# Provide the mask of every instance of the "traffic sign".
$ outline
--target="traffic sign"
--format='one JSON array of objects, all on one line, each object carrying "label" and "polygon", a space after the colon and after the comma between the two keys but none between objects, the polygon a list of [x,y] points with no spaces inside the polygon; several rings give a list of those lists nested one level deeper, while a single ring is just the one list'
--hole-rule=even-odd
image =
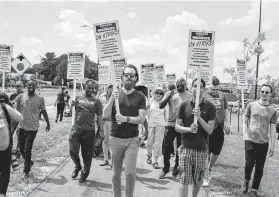
[{"label": "traffic sign", "polygon": [[31,64],[23,54],[22,53],[18,55],[12,63],[12,66],[19,75],[23,74],[31,65]]}]

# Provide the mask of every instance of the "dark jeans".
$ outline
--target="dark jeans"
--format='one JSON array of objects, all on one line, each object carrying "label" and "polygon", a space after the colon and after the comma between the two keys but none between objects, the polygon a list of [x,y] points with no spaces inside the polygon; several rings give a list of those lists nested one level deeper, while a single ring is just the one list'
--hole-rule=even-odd
[{"label": "dark jeans", "polygon": [[31,154],[34,140],[35,140],[37,133],[37,131],[33,131],[25,130],[20,128],[19,131],[19,138],[20,152],[23,158],[25,159],[24,164],[24,173],[29,173],[31,169]]},{"label": "dark jeans", "polygon": [[251,174],[255,164],[255,170],[254,177],[252,185],[252,189],[258,190],[263,174],[264,165],[266,160],[266,156],[268,151],[268,143],[260,144],[256,143],[246,140],[245,143],[245,161],[246,159],[245,166],[245,179],[246,181],[250,181],[251,177]]},{"label": "dark jeans", "polygon": [[60,114],[60,121],[62,121],[63,117],[64,110],[65,106],[65,103],[57,103],[57,111],[56,120],[58,120]]},{"label": "dark jeans", "polygon": [[12,148],[10,145],[6,150],[2,151],[0,151],[0,194],[2,194],[6,195],[7,190],[10,179],[10,175],[11,159],[11,152]]},{"label": "dark jeans", "polygon": [[75,133],[74,129],[72,129],[71,132],[69,139],[69,147],[70,155],[75,164],[75,165],[77,169],[82,169],[79,156],[79,150],[81,147],[82,156],[84,165],[84,169],[89,173],[91,165],[93,154],[93,148],[95,132],[94,130],[90,131],[83,131],[79,134]]},{"label": "dark jeans", "polygon": [[[163,145],[164,166],[163,170],[166,174],[167,173],[169,172],[170,164],[170,154],[174,152],[174,148],[173,143],[176,137],[177,139],[177,146],[178,148],[181,144],[181,134],[176,131],[174,127],[167,126],[165,129],[166,129],[166,134],[164,138]],[[175,157],[175,164],[174,168],[178,168],[179,164],[179,158],[177,153]]]}]

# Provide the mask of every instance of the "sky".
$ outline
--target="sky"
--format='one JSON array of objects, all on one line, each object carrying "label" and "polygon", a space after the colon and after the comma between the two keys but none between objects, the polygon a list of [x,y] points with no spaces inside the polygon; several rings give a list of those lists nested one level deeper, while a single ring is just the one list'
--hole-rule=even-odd
[{"label": "sky", "polygon": [[[183,72],[187,69],[188,34],[190,29],[195,30],[202,30],[215,31],[214,67],[213,74],[223,82],[230,82],[231,79],[228,74],[223,74],[223,69],[230,66],[236,66],[236,57],[242,57],[243,46],[242,42],[246,37],[251,41],[256,38],[258,30],[259,7],[260,1],[132,1],[58,1],[0,1],[0,43],[13,45],[14,49],[13,57],[22,52],[32,64],[40,63],[40,56],[42,56],[47,52],[55,52],[57,56],[70,52],[85,52],[94,62],[98,60],[94,32],[89,28],[79,27],[84,24],[91,26],[95,23],[115,20],[119,21],[124,54],[127,58],[128,62],[137,66],[147,63],[165,64],[166,73],[175,73],[179,76],[183,76]],[[270,75],[277,78],[279,74],[279,1],[265,0],[262,6],[262,31],[266,32],[267,38],[263,45],[265,51],[261,58],[268,57],[270,59],[259,67],[259,76]],[[248,64],[249,68],[255,66],[255,57]]]}]

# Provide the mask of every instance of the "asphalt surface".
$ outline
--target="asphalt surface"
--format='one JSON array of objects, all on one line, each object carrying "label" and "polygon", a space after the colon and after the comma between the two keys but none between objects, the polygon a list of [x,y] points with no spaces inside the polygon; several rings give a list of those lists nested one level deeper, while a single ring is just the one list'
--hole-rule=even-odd
[{"label": "asphalt surface", "polygon": [[[70,177],[74,166],[73,162],[69,159],[50,175],[50,177],[35,190],[27,196],[30,197],[92,197],[113,197],[111,179],[112,175],[112,171],[109,166],[101,167],[99,165],[103,158],[98,156],[97,158],[93,158],[91,171],[86,183],[79,183],[78,177],[74,180]],[[166,197],[179,197],[179,180],[172,177],[170,172],[165,179],[157,179],[161,169],[156,170],[150,165],[146,163],[146,148],[140,148],[137,165],[136,178],[136,184],[134,197],[147,197],[151,196]],[[122,173],[122,188],[123,192],[122,196],[124,196],[125,180],[124,173]],[[199,197],[203,197],[207,196],[202,187]],[[160,160],[159,165],[162,165],[162,160]],[[171,157],[173,167],[173,156],[172,159]]]}]

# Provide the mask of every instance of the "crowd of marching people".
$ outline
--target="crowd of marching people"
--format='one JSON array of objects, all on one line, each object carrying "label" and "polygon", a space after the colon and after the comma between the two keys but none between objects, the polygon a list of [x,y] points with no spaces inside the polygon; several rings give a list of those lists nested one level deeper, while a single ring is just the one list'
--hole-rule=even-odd
[{"label": "crowd of marching people", "polygon": [[[171,84],[167,87],[159,87],[149,94],[146,89],[141,86],[136,86],[139,80],[139,74],[137,68],[132,65],[127,65],[123,71],[121,88],[111,85],[98,94],[98,83],[93,80],[87,80],[83,95],[77,96],[70,104],[70,96],[64,87],[58,94],[55,103],[57,110],[55,122],[63,121],[64,110],[70,110],[75,106],[75,114],[74,121],[69,134],[69,150],[70,156],[75,165],[71,176],[74,180],[80,174],[79,183],[85,182],[90,172],[91,165],[97,136],[102,140],[99,146],[103,150],[104,159],[99,166],[110,166],[112,170],[112,186],[114,197],[122,197],[121,176],[124,164],[125,168],[126,183],[125,192],[126,197],[133,197],[136,179],[136,167],[139,147],[146,145],[146,162],[156,169],[163,168],[158,173],[158,179],[164,179],[171,170],[172,176],[180,178],[180,187],[179,191],[180,197],[188,197],[188,186],[193,185],[192,196],[197,197],[201,186],[209,186],[214,165],[222,150],[225,136],[230,134],[231,130],[230,119],[226,97],[220,90],[220,82],[217,78],[213,78],[211,87],[207,88],[204,80],[194,79],[189,90],[184,78],[179,78],[175,84]],[[44,98],[36,93],[36,82],[31,80],[27,84],[27,92],[23,92],[23,85],[20,81],[16,83],[16,92],[9,97],[4,93],[0,93],[0,197],[6,196],[10,175],[10,165],[14,170],[18,170],[18,164],[16,159],[22,156],[24,160],[23,178],[27,179],[34,163],[32,159],[32,147],[38,131],[40,114],[42,114],[46,123],[46,133],[51,129],[45,105]],[[270,96],[273,90],[270,85],[264,84],[261,89],[259,100],[249,103],[245,110],[246,126],[243,132],[245,143],[245,169],[241,191],[245,194],[249,189],[249,184],[254,167],[255,171],[250,192],[251,196],[256,196],[259,188],[267,155],[273,156],[275,147],[277,115],[276,111],[270,104]],[[171,155],[175,156],[174,166],[171,168],[170,163]],[[13,149],[13,134],[17,135],[17,143]],[[159,156],[163,161],[163,166],[159,166]],[[80,149],[83,163],[79,156]]]}]

